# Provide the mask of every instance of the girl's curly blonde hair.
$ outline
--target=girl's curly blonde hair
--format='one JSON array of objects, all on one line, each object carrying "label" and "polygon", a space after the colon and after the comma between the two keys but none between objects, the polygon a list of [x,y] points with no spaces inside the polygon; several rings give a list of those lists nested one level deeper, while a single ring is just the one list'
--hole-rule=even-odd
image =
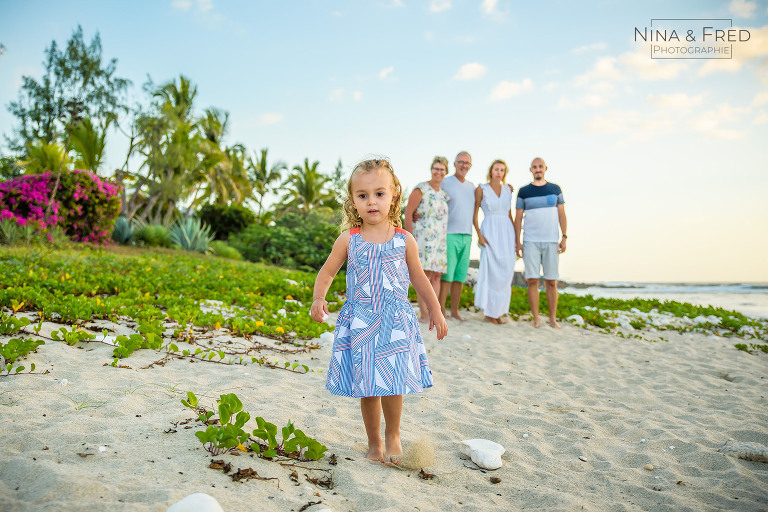
[{"label": "girl's curly blonde hair", "polygon": [[347,197],[343,203],[342,231],[356,227],[362,226],[362,220],[354,204],[352,197],[352,181],[358,173],[377,171],[375,170],[388,171],[391,177],[393,185],[393,194],[388,217],[391,224],[397,227],[402,227],[401,215],[402,189],[401,185],[389,161],[382,158],[365,160],[357,164],[351,174],[347,183]]}]

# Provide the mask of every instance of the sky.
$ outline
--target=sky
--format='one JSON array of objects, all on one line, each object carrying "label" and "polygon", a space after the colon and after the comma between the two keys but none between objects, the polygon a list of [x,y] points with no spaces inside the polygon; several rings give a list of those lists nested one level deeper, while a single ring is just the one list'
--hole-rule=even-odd
[{"label": "sky", "polygon": [[[530,182],[530,161],[543,156],[548,166],[546,179],[562,187],[568,221],[568,250],[560,258],[560,278],[572,282],[625,281],[660,282],[768,282],[768,200],[768,0],[602,2],[596,1],[514,2],[510,0],[251,1],[239,0],[72,1],[0,0],[0,133],[9,134],[16,123],[5,107],[17,97],[22,76],[41,77],[44,51],[54,39],[62,46],[80,24],[87,42],[99,32],[105,58],[117,58],[117,75],[132,80],[130,103],[147,102],[141,87],[149,76],[158,85],[185,75],[198,86],[197,113],[210,106],[229,111],[231,127],[225,143],[242,143],[251,151],[269,147],[269,157],[292,165],[318,160],[322,171],[331,172],[341,159],[347,174],[357,161],[373,155],[388,156],[405,189],[429,179],[432,157],[442,154],[452,162],[459,151],[470,151],[474,164],[467,178],[477,184],[484,181],[491,161],[501,157],[511,168],[507,180],[516,189]],[[109,136],[106,174],[123,163],[128,139],[117,131]],[[728,30],[721,40],[715,39],[714,30]]]}]

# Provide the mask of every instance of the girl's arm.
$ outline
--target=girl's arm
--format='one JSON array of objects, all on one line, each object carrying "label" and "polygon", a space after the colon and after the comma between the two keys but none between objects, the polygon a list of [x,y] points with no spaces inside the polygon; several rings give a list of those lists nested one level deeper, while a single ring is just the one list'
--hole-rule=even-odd
[{"label": "girl's arm", "polygon": [[447,334],[447,323],[442,313],[438,299],[431,285],[422,268],[418,255],[418,246],[413,236],[407,232],[405,255],[411,282],[419,295],[425,300],[429,311],[430,321],[429,330],[437,326],[437,336],[438,340],[442,340]]},{"label": "girl's arm", "polygon": [[423,196],[421,191],[418,187],[411,192],[406,208],[404,218],[404,229],[409,232],[413,233],[413,215],[421,201]]},{"label": "girl's arm", "polygon": [[350,236],[349,229],[340,235],[335,242],[331,252],[325,263],[318,273],[314,286],[313,299],[310,311],[311,317],[318,322],[322,322],[325,315],[329,314],[325,297],[331,284],[347,257],[347,252]]},{"label": "girl's arm", "polygon": [[473,219],[473,223],[476,231],[478,235],[478,241],[481,246],[485,247],[488,243],[482,234],[479,225],[478,214],[481,204],[483,197],[483,191],[480,185],[475,189],[475,203]]}]

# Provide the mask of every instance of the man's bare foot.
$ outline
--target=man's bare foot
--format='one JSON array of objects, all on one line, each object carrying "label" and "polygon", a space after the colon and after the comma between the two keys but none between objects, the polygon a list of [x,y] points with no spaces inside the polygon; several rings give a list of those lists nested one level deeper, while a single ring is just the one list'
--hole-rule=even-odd
[{"label": "man's bare foot", "polygon": [[487,316],[485,316],[484,319],[486,322],[497,325],[500,323],[498,319]]},{"label": "man's bare foot", "polygon": [[455,319],[461,322],[465,322],[466,320],[461,317],[458,313],[453,313],[452,311],[451,316],[451,318]]},{"label": "man's bare foot", "polygon": [[550,319],[549,321],[549,325],[553,328],[555,328],[559,329],[560,327],[559,323],[555,320],[554,319]]},{"label": "man's bare foot", "polygon": [[539,328],[540,326],[540,318],[537,317],[533,319],[533,327],[535,328]]}]

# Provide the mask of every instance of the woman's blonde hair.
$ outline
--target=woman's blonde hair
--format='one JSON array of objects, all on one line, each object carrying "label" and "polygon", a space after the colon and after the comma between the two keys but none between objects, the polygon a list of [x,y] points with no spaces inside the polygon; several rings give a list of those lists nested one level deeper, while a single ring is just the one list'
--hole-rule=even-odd
[{"label": "woman's blonde hair", "polygon": [[446,157],[440,156],[435,156],[432,162],[431,167],[433,167],[435,163],[439,163],[443,165],[444,166],[446,170],[446,174],[448,173],[449,169],[448,160]]},{"label": "woman's blonde hair", "polygon": [[490,182],[491,180],[491,175],[493,167],[498,163],[503,165],[504,167],[504,174],[502,178],[502,183],[506,183],[506,178],[508,171],[508,167],[505,161],[504,161],[500,159],[495,159],[489,167],[487,177],[487,181]]},{"label": "woman's blonde hair", "polygon": [[354,204],[352,188],[352,182],[356,175],[365,172],[370,172],[378,170],[384,170],[388,171],[391,177],[393,185],[393,190],[392,201],[388,217],[391,224],[397,227],[402,227],[401,215],[402,189],[401,185],[389,161],[384,158],[365,160],[357,164],[351,174],[347,183],[347,197],[343,203],[342,231],[362,225],[362,220]]}]

